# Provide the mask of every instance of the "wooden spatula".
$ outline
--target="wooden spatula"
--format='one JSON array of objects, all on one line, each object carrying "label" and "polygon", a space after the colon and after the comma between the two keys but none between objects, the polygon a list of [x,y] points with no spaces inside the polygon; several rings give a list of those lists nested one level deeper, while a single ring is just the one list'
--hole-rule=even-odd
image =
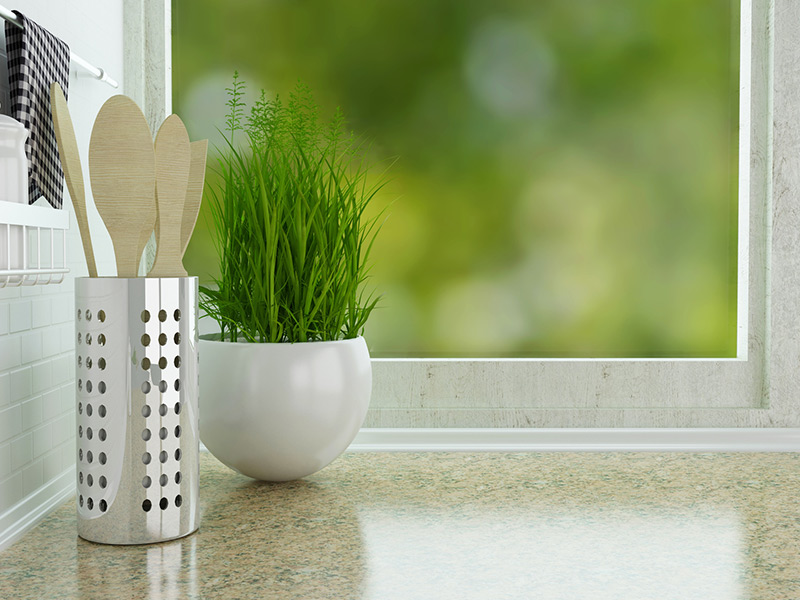
[{"label": "wooden spatula", "polygon": [[188,275],[182,265],[181,226],[187,191],[191,159],[190,142],[184,124],[178,116],[173,114],[168,117],[160,127],[155,139],[156,171],[156,189],[158,222],[156,230],[157,242],[155,262],[148,277],[184,277]]},{"label": "wooden spatula", "polygon": [[89,150],[90,179],[95,203],[112,239],[119,277],[136,277],[139,259],[143,251],[142,232],[147,229],[152,230],[156,214],[154,191],[156,178],[155,157],[151,133],[145,117],[134,101],[125,96],[117,95],[107,100],[101,108],[93,126]]},{"label": "wooden spatula", "polygon": [[86,207],[84,182],[77,143],[71,118],[65,97],[59,84],[54,82],[51,86],[51,110],[60,159],[79,228],[85,256],[90,277],[97,277],[97,271],[88,222]]},{"label": "wooden spatula", "polygon": [[208,140],[201,140],[190,143],[191,159],[188,184],[181,225],[181,261],[184,255],[196,223],[201,204],[204,186],[206,165]]}]

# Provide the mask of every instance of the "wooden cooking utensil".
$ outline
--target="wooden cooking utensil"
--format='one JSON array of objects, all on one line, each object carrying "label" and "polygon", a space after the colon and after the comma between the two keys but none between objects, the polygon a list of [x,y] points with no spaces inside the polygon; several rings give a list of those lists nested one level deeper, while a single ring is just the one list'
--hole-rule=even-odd
[{"label": "wooden cooking utensil", "polygon": [[89,152],[90,179],[95,203],[112,239],[119,277],[136,277],[140,258],[147,238],[143,234],[144,229],[152,231],[156,215],[156,207],[154,194],[156,177],[155,157],[151,133],[145,117],[134,101],[125,96],[117,95],[108,99],[100,109],[92,130]]},{"label": "wooden cooking utensil", "polygon": [[148,277],[184,277],[188,275],[182,265],[181,226],[188,185],[191,157],[190,142],[184,124],[178,116],[173,114],[164,121],[158,131],[155,142],[156,172],[157,224],[156,232],[157,244],[155,261]]},{"label": "wooden cooking utensil", "polygon": [[77,143],[73,126],[66,99],[59,84],[54,82],[51,86],[51,109],[60,160],[78,224],[88,269],[89,277],[97,277],[97,271],[88,222],[86,206],[84,182]]},{"label": "wooden cooking utensil", "polygon": [[[151,227],[142,232],[139,244],[142,249],[142,252],[140,256],[140,269],[144,264],[145,270],[144,275],[146,276],[148,272],[147,269],[149,265],[148,263],[147,256],[144,252],[150,240],[154,235],[154,229],[157,230],[157,213]],[[158,238],[156,234],[154,238]],[[156,258],[153,255],[153,260]],[[156,200],[156,206],[157,204],[157,198]]]},{"label": "wooden cooking utensil", "polygon": [[189,177],[181,225],[181,260],[182,260],[195,226],[201,204],[204,186],[208,140],[201,140],[190,143],[191,159]]}]

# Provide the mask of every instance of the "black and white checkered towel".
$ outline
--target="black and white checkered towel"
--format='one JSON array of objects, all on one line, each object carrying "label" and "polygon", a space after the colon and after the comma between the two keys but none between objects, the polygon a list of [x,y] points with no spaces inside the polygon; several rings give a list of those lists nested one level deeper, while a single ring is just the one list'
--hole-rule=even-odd
[{"label": "black and white checkered towel", "polygon": [[13,11],[24,26],[23,30],[6,21],[5,27],[11,102],[11,115],[23,124],[29,132],[26,149],[29,166],[29,204],[34,202],[43,195],[54,208],[62,208],[63,174],[60,162],[50,109],[50,86],[53,81],[59,83],[66,97],[69,83],[70,52],[68,45],[17,11]]}]

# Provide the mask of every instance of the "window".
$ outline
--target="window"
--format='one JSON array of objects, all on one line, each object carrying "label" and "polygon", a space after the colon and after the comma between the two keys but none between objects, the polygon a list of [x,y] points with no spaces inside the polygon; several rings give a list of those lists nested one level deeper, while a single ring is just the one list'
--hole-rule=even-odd
[{"label": "window", "polygon": [[[741,188],[748,200],[739,206],[740,249],[739,280],[749,284],[738,288],[737,354],[733,359],[567,360],[561,359],[453,360],[375,360],[375,391],[368,426],[541,426],[560,427],[601,426],[717,426],[790,425],[796,422],[792,406],[796,388],[792,374],[800,360],[797,342],[790,337],[792,315],[800,313],[796,298],[797,245],[791,232],[800,229],[799,219],[780,201],[793,195],[800,177],[786,162],[790,148],[799,143],[791,125],[797,116],[791,101],[800,91],[800,81],[788,66],[797,60],[797,35],[787,26],[800,10],[787,0],[775,0],[781,17],[771,40],[771,5],[765,0],[743,0],[742,12],[740,112],[746,125],[741,134],[740,151],[747,171],[740,179]],[[776,157],[774,177],[769,177],[773,147]],[[773,40],[776,68],[773,83],[771,58]],[[774,146],[768,125],[776,123]]]},{"label": "window", "polygon": [[[260,3],[230,1],[225,10],[237,27],[216,27],[217,2],[175,0],[173,20],[173,104],[195,138],[217,138],[215,128],[225,120],[225,91],[235,68],[245,76],[254,97],[261,88],[286,94],[298,78],[313,88],[325,114],[342,105],[356,134],[373,142],[369,158],[382,165],[394,161],[391,182],[378,199],[388,214],[373,250],[372,284],[384,298],[365,331],[374,357],[731,357],[736,355],[739,0],[559,1],[413,0],[320,0]],[[198,234],[188,254],[198,274],[215,265]]]}]

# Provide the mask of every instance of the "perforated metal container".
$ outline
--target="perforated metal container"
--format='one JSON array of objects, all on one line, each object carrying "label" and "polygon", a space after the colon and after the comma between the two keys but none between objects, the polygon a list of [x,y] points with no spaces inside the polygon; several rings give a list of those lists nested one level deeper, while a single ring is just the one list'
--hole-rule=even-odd
[{"label": "perforated metal container", "polygon": [[112,544],[137,544],[158,542],[185,536],[199,527],[198,347],[197,342],[197,278],[77,278],[76,291],[77,478],[78,535],[90,541]]}]

